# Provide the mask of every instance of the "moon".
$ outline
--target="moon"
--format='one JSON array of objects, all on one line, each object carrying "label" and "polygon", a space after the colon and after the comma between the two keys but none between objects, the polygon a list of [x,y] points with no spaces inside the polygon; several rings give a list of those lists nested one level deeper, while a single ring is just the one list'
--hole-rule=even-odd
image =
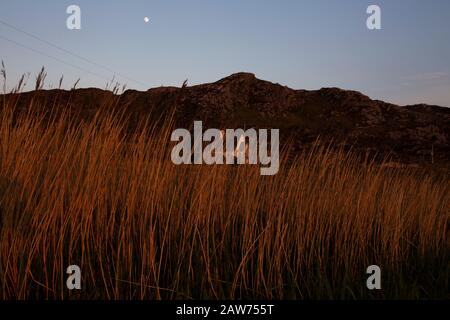
[{"label": "moon", "polygon": [[144,17],[144,22],[147,23],[150,21],[149,17],[145,16],[147,17]]}]

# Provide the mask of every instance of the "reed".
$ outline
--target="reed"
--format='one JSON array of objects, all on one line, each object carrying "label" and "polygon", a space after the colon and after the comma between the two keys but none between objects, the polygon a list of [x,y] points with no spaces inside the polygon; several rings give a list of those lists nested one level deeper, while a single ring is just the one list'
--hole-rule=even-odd
[{"label": "reed", "polygon": [[[143,123],[128,135],[124,135],[125,119],[114,112],[101,112],[89,123],[79,122],[66,113],[48,120],[45,116],[30,112],[14,115],[14,106],[4,103],[0,115],[0,298],[5,299],[224,299],[393,299],[449,298],[450,260],[450,186],[448,177],[416,169],[389,169],[369,161],[361,161],[355,153],[316,146],[296,156],[293,161],[281,161],[280,172],[274,176],[260,176],[259,166],[230,166],[226,165],[176,166],[170,160],[170,134],[173,127],[169,117],[158,124]],[[82,272],[82,290],[70,292],[66,287],[66,267],[72,264],[80,265]],[[366,286],[366,268],[373,263],[382,268],[382,291],[369,291]],[[39,82],[46,77],[42,70]]]}]

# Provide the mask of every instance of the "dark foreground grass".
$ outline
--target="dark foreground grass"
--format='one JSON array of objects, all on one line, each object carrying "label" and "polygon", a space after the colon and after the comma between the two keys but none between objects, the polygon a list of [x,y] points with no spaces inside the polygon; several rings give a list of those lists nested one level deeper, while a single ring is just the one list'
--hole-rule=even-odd
[{"label": "dark foreground grass", "polygon": [[[234,298],[265,299],[348,299],[374,298],[387,299],[449,298],[450,260],[450,186],[448,177],[415,169],[393,170],[369,162],[363,163],[351,152],[328,151],[319,147],[304,152],[288,163],[281,161],[280,173],[272,177],[261,177],[256,166],[174,166],[169,157],[170,121],[158,126],[141,126],[125,138],[120,117],[100,114],[90,123],[81,123],[64,114],[50,121],[30,112],[14,118],[11,106],[3,105],[0,117],[0,293],[2,299],[65,299],[73,297],[91,299],[211,299]],[[82,272],[82,290],[72,293],[66,289],[66,267],[72,264],[80,265]],[[366,287],[366,268],[374,263],[382,269],[382,291],[369,291]]]}]

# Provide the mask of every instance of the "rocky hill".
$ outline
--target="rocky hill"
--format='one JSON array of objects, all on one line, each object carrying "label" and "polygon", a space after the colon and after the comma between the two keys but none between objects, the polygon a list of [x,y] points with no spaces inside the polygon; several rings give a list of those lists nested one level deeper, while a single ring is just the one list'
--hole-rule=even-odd
[{"label": "rocky hill", "polygon": [[388,155],[396,162],[408,165],[433,163],[443,167],[450,163],[450,108],[426,105],[399,106],[372,99],[358,92],[342,90],[337,88],[325,88],[313,91],[296,90],[277,84],[257,79],[252,73],[237,73],[213,83],[187,87],[159,87],[144,92],[129,90],[117,95],[100,89],[48,90],[7,95],[6,100],[17,104],[17,110],[25,110],[33,98],[33,104],[54,111],[69,110],[88,120],[100,108],[115,105],[129,117],[130,127],[140,119],[150,116],[155,117],[163,116],[175,108],[176,126],[191,128],[194,120],[203,120],[204,127],[225,128],[279,128],[284,142],[289,137],[293,138],[295,148],[299,149],[321,137],[321,141],[333,141],[339,144],[355,148],[362,152],[373,154]]}]

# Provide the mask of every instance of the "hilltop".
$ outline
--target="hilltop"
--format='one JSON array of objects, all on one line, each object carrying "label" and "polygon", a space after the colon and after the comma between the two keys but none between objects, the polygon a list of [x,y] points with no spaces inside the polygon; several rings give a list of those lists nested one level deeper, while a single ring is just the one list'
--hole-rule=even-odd
[{"label": "hilltop", "polygon": [[280,128],[281,138],[293,137],[295,150],[311,143],[320,137],[321,141],[333,141],[337,144],[348,146],[369,154],[389,155],[394,161],[405,164],[434,164],[447,165],[450,161],[450,108],[427,105],[400,106],[372,99],[360,92],[344,90],[337,88],[323,88],[319,90],[297,90],[281,85],[258,79],[252,73],[237,73],[213,83],[180,87],[160,87],[142,91],[128,90],[116,96],[113,92],[93,88],[69,90],[43,90],[7,95],[6,100],[17,104],[17,110],[25,110],[33,99],[33,105],[53,111],[68,110],[86,120],[90,120],[98,109],[114,104],[123,110],[129,118],[129,125],[132,126],[140,120],[151,115],[152,119],[167,115],[169,111],[175,109],[175,120],[178,127],[191,128],[194,119],[203,121],[204,127],[225,128]]}]

